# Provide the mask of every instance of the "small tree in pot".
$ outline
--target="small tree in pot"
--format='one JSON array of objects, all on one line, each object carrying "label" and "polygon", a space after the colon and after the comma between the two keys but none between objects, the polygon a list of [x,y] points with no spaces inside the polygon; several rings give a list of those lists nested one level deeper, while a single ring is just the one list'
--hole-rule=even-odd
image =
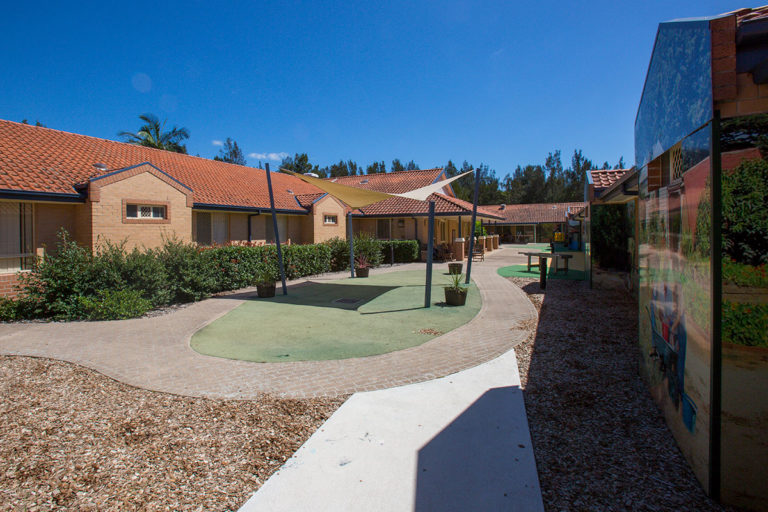
[{"label": "small tree in pot", "polygon": [[444,288],[445,296],[445,301],[448,305],[457,306],[461,306],[465,305],[468,291],[467,287],[462,285],[462,274],[450,274],[450,284]]},{"label": "small tree in pot", "polygon": [[366,256],[364,255],[360,255],[355,258],[355,273],[356,277],[361,278],[369,276],[369,271],[371,266]]},{"label": "small tree in pot", "polygon": [[254,276],[254,281],[253,281],[257,288],[257,295],[262,298],[275,297],[276,283],[278,272],[274,265],[265,261],[257,270]]}]

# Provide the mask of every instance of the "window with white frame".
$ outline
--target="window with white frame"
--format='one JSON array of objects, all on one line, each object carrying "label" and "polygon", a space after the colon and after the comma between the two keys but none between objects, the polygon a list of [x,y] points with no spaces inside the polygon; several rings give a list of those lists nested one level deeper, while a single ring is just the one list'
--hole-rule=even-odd
[{"label": "window with white frame", "polygon": [[126,218],[131,219],[166,219],[167,212],[165,206],[159,205],[126,204]]},{"label": "window with white frame", "polygon": [[337,225],[338,223],[338,216],[336,215],[324,215],[324,224],[327,225]]},{"label": "window with white frame", "polygon": [[30,268],[34,260],[33,239],[33,208],[31,204],[16,202],[0,202],[0,273],[10,273]]}]

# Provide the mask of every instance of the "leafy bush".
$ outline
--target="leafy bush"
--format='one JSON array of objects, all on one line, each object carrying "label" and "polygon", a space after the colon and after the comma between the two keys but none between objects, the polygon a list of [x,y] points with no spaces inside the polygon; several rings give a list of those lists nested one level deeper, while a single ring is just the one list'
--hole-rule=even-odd
[{"label": "leafy bush", "polygon": [[1,297],[0,298],[0,322],[7,322],[14,321],[20,319],[17,305],[17,301]]},{"label": "leafy bush", "polygon": [[732,283],[740,286],[760,288],[768,288],[768,270],[766,265],[755,266],[740,264],[730,260],[723,258],[722,265],[722,278],[725,283]]},{"label": "leafy bush", "polygon": [[153,308],[150,300],[143,298],[139,291],[127,289],[122,290],[100,290],[95,297],[78,297],[80,317],[92,320],[111,320],[132,318],[141,316]]},{"label": "leafy bush", "polygon": [[[292,279],[329,272],[331,268],[332,250],[328,245],[322,244],[313,244],[311,245],[294,245],[283,247],[283,256],[287,279]],[[268,252],[268,260],[277,262],[276,248],[272,246],[264,247]]]},{"label": "leafy bush", "polygon": [[221,246],[203,250],[205,262],[212,268],[217,282],[212,291],[223,291],[237,289],[251,285],[256,274],[263,265],[263,247],[227,246]]},{"label": "leafy bush", "polygon": [[354,250],[355,256],[362,255],[367,259],[369,266],[376,267],[380,265],[383,259],[382,250],[382,242],[369,233],[361,232],[354,235]]},{"label": "leafy bush", "polygon": [[725,301],[722,308],[722,330],[723,340],[731,343],[749,346],[768,346],[768,339],[765,335],[768,330],[768,304],[745,304]]},{"label": "leafy bush", "polygon": [[385,263],[391,263],[391,254],[390,247],[394,247],[394,263],[407,263],[417,261],[420,255],[419,253],[420,247],[418,240],[385,240],[381,241],[382,247],[382,261]]},{"label": "leafy bush", "polygon": [[768,210],[765,206],[768,195],[768,162],[761,160],[749,160],[743,162],[731,171],[724,171],[722,183],[722,226],[723,252],[736,262],[756,266],[768,263]]},{"label": "leafy bush", "polygon": [[349,269],[349,245],[348,241],[339,237],[335,237],[325,241],[324,244],[330,248],[331,254],[331,261],[330,265],[331,271],[340,271]]},{"label": "leafy bush", "polygon": [[20,282],[24,295],[29,298],[30,303],[38,305],[35,310],[26,312],[33,317],[42,316],[60,319],[73,319],[80,318],[79,297],[95,295],[99,278],[103,281],[107,280],[105,276],[99,274],[104,271],[95,267],[92,251],[79,246],[70,238],[66,232],[62,230],[59,234],[55,255],[48,253],[34,264],[31,273],[20,273]]},{"label": "leafy bush", "polygon": [[124,266],[121,274],[124,281],[129,288],[140,293],[143,298],[149,300],[153,307],[161,307],[172,303],[171,291],[169,285],[169,274],[158,256],[156,251],[152,250],[142,251],[135,249],[125,256]]},{"label": "leafy bush", "polygon": [[190,302],[204,299],[216,290],[218,283],[214,268],[207,257],[193,245],[182,241],[174,237],[165,240],[163,245],[156,253],[166,272],[169,277],[168,284],[168,290],[171,302],[176,303]]},{"label": "leafy bush", "polygon": [[600,205],[592,208],[591,240],[593,258],[600,267],[622,270],[629,270],[630,264],[630,258],[628,242],[629,238],[633,236],[633,228],[625,205]]}]

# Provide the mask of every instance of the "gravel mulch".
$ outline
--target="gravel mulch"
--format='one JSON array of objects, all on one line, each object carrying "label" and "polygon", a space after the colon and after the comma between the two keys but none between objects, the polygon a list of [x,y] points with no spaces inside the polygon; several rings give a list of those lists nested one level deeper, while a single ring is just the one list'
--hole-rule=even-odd
[{"label": "gravel mulch", "polygon": [[540,291],[537,279],[509,278],[526,292],[540,314],[537,328],[527,341],[516,348],[527,412],[546,510],[641,510],[712,511],[725,510],[706,496],[675,442],[638,371],[637,324],[637,304],[622,290],[591,290],[581,281],[548,281],[545,294]]},{"label": "gravel mulch", "polygon": [[206,510],[237,510],[264,481],[343,403],[344,399],[280,399],[266,396],[254,401],[212,400],[157,393],[127,386],[88,369],[62,362],[33,358],[0,356],[0,510]]}]

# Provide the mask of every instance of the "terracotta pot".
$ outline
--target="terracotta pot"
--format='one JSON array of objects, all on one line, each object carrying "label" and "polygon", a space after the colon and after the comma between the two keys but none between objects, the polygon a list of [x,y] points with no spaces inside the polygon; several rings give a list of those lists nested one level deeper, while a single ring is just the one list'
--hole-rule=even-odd
[{"label": "terracotta pot", "polygon": [[467,296],[467,289],[458,290],[446,287],[444,288],[445,296],[445,301],[448,305],[457,306],[461,306],[465,305],[466,300]]},{"label": "terracotta pot", "polygon": [[356,277],[360,278],[364,278],[369,276],[369,271],[371,270],[368,267],[364,268],[357,268],[355,269],[355,273]]},{"label": "terracotta pot", "polygon": [[461,274],[462,272],[463,267],[463,263],[449,263],[448,268],[449,266],[449,274]]},{"label": "terracotta pot", "polygon": [[275,297],[276,283],[272,282],[274,283],[269,283],[257,284],[257,293],[258,297],[263,298]]}]

